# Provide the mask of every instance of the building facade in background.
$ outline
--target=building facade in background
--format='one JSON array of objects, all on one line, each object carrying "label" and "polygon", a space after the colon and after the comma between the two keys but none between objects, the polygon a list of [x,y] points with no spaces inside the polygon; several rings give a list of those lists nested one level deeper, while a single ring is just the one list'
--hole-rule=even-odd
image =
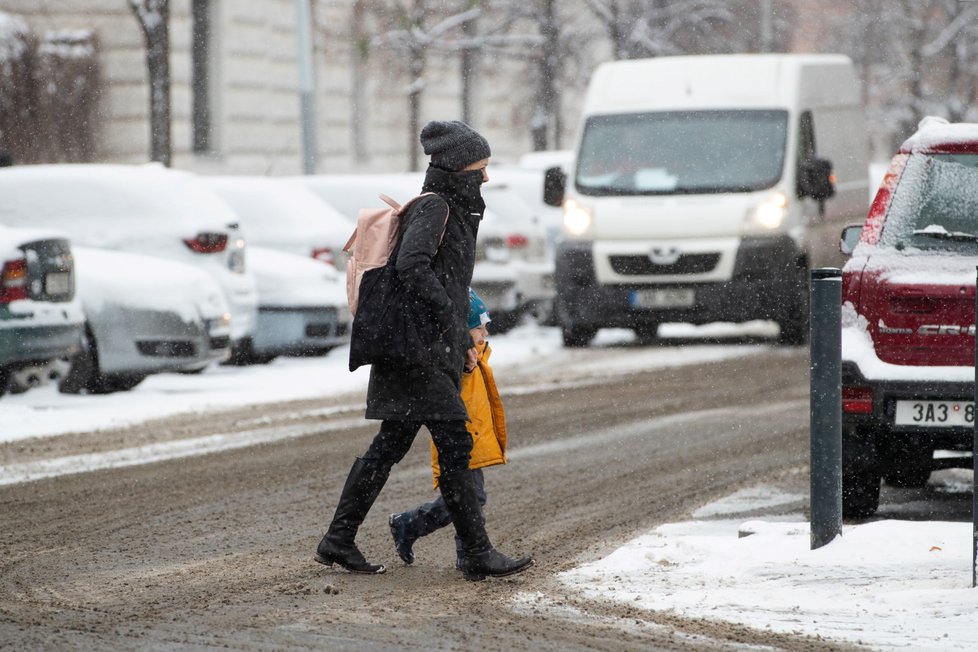
[{"label": "building facade in background", "polygon": [[[967,111],[975,102],[939,103],[945,86],[972,100],[975,89],[961,87],[976,76],[962,53],[970,34],[937,29],[932,39],[926,32],[902,34],[927,22],[894,15],[903,3],[829,0],[816,6],[802,0],[682,0],[648,4],[659,12],[644,23],[603,21],[586,0],[310,0],[315,68],[316,169],[319,173],[404,171],[424,165],[416,138],[419,126],[432,119],[465,119],[489,138],[496,160],[511,162],[542,143],[548,148],[570,147],[589,73],[599,63],[614,57],[765,49],[801,52],[835,51],[850,54],[865,73],[867,106],[879,117],[868,120],[873,149],[886,155],[915,123],[916,111]],[[16,141],[22,163],[55,160],[146,162],[150,151],[149,88],[144,37],[128,0],[0,0],[0,114],[17,113],[17,120],[0,118],[0,150]],[[169,0],[169,42],[172,166],[205,173],[299,174],[304,166],[300,109],[296,0]],[[929,58],[925,71],[898,67],[909,57],[880,58],[885,48],[898,48],[911,41]],[[24,126],[34,115],[23,94],[21,78],[42,79],[30,93],[48,122],[34,129]],[[970,25],[965,16],[948,16],[937,0],[923,0],[936,23]],[[930,104],[900,95],[919,88]],[[953,12],[978,11],[978,3],[961,3]],[[31,35],[13,38],[26,25]],[[868,33],[879,45],[866,48]],[[945,71],[931,81],[927,71]]]}]

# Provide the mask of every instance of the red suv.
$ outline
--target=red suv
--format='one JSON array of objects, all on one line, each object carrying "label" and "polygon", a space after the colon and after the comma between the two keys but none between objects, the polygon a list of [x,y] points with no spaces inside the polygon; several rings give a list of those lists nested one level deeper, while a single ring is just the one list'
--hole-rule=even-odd
[{"label": "red suv", "polygon": [[927,117],[893,158],[863,226],[848,227],[843,233],[842,251],[853,254],[843,268],[842,359],[843,515],[864,518],[878,509],[881,479],[896,487],[923,487],[935,467],[971,466],[971,456],[934,458],[934,450],[971,451],[974,429],[976,266],[978,262],[978,124],[951,124],[940,118]]}]

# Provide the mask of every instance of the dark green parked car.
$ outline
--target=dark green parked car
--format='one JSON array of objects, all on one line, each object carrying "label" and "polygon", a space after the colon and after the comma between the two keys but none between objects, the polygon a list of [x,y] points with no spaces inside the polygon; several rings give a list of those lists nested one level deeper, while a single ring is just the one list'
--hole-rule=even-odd
[{"label": "dark green parked car", "polygon": [[84,317],[80,304],[75,297],[74,263],[69,243],[65,237],[46,231],[0,227],[0,396],[12,387],[22,389],[59,381],[68,371],[70,358],[80,346]]}]

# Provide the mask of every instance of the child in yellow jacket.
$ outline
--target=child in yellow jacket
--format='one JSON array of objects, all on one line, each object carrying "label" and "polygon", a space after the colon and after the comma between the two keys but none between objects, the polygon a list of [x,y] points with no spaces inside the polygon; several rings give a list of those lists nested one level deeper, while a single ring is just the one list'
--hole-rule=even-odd
[{"label": "child in yellow jacket", "polygon": [[[503,407],[488,361],[491,351],[486,340],[488,333],[486,325],[490,320],[486,305],[471,288],[468,324],[477,354],[477,362],[474,368],[463,373],[461,384],[461,396],[469,416],[467,428],[473,440],[470,462],[480,506],[484,506],[487,500],[484,485],[483,467],[506,463],[506,451],[507,437]],[[398,556],[408,565],[414,562],[413,545],[417,539],[451,523],[451,517],[440,494],[436,499],[411,510],[393,514],[388,519]],[[440,472],[436,450],[433,445],[431,449],[434,485],[437,489]],[[461,541],[456,537],[457,560],[462,558]]]}]

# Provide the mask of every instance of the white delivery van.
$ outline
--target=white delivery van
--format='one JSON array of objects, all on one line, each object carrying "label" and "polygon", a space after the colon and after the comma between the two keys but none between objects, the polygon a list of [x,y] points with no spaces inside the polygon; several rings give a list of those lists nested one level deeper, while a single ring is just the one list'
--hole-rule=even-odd
[{"label": "white delivery van", "polygon": [[600,327],[628,327],[642,337],[654,337],[661,322],[707,323],[770,319],[779,323],[782,343],[805,343],[808,331],[808,281],[810,268],[842,265],[837,239],[845,223],[864,220],[867,208],[867,139],[859,85],[852,62],[843,55],[747,55],[683,56],[604,63],[594,71],[585,99],[572,168],[566,176],[557,167],[546,171],[545,201],[564,208],[564,233],[556,255],[557,314],[566,346],[584,346]]}]

